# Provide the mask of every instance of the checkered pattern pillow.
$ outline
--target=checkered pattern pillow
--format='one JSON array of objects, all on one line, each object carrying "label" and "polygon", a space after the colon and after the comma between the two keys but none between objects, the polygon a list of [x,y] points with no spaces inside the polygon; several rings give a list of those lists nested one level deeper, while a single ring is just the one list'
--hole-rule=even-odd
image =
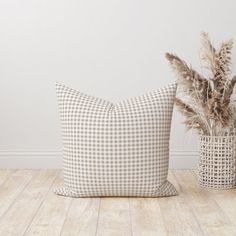
[{"label": "checkered pattern pillow", "polygon": [[172,84],[163,88],[138,97],[133,98],[114,104],[105,100],[84,94],[57,83],[56,88],[62,125],[64,150],[63,153],[63,168],[65,187],[55,188],[55,193],[65,196],[78,197],[107,196],[132,196],[151,197],[175,195],[176,191],[172,184],[167,181],[169,157],[169,138],[173,106],[176,89],[176,84]]}]

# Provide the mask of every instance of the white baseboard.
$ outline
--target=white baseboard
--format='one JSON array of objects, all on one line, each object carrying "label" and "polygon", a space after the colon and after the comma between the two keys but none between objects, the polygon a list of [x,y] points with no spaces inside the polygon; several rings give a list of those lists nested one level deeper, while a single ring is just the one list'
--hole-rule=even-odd
[{"label": "white baseboard", "polygon": [[[62,165],[61,166],[62,160],[62,151],[30,151],[24,150],[26,151],[20,151],[0,150],[0,168],[27,169],[27,168],[38,169],[60,169]],[[198,151],[187,151],[175,150],[170,152],[170,168],[181,169],[193,169],[197,167]]]},{"label": "white baseboard", "polygon": [[176,151],[170,151],[170,164],[169,164],[171,169],[196,169],[197,167],[197,163],[199,155],[199,152],[197,151],[189,151],[183,150],[185,151],[178,150],[174,150]]}]

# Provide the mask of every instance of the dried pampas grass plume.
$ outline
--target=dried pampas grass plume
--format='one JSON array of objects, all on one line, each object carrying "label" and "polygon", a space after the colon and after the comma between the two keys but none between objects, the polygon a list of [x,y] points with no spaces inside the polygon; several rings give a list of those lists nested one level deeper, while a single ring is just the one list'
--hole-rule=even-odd
[{"label": "dried pampas grass plume", "polygon": [[177,95],[175,102],[176,105],[185,118],[185,123],[188,129],[196,129],[199,133],[207,135],[223,135],[232,133],[235,128],[236,120],[236,100],[231,99],[236,81],[236,75],[231,80],[229,77],[231,70],[231,53],[233,45],[233,40],[231,39],[220,44],[219,49],[215,48],[209,38],[208,33],[203,32],[201,35],[201,42],[202,46],[201,51],[201,60],[204,67],[211,73],[206,77],[205,77],[196,71],[183,60],[175,54],[166,53],[166,57],[170,64],[172,69],[176,72],[178,79],[178,90],[183,92],[182,96],[184,96],[184,101]]},{"label": "dried pampas grass plume", "polygon": [[193,128],[199,131],[199,133],[205,133],[207,132],[207,128],[204,123],[204,122],[195,110],[185,103],[180,99],[179,98],[175,98],[175,104],[179,109],[181,113],[185,116],[185,120],[184,122],[188,130],[192,128]]}]

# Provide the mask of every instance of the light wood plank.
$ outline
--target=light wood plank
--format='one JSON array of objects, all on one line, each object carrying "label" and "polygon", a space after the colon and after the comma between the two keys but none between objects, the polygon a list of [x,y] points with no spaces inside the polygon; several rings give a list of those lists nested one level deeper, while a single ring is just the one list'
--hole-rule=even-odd
[{"label": "light wood plank", "polygon": [[167,232],[165,228],[160,208],[156,198],[131,198],[130,201],[130,209],[131,219],[132,231],[134,236],[146,236],[167,235]]},{"label": "light wood plank", "polygon": [[56,176],[57,171],[53,170],[49,171],[50,170],[42,170],[35,176],[29,184],[18,197],[16,200],[0,221],[0,235],[17,235],[19,236],[24,234],[24,233],[38,209],[48,191],[52,184]]},{"label": "light wood plank", "polygon": [[[201,190],[205,193],[207,198],[212,199],[218,204],[225,215],[227,215],[231,222],[236,222],[236,191],[235,189],[223,190],[215,190],[207,189],[203,189]],[[193,174],[195,180],[197,184],[197,175],[195,171]]]},{"label": "light wood plank", "polygon": [[91,236],[96,234],[97,225],[99,210],[100,202],[100,198],[76,198],[78,199],[73,199],[65,222],[61,233],[61,236],[80,236],[91,235]]},{"label": "light wood plank", "polygon": [[[109,235],[132,235],[137,236],[142,235],[146,236],[153,235],[194,235],[198,236],[203,235],[236,235],[236,197],[235,190],[230,190],[220,191],[203,189],[198,186],[196,174],[191,171],[175,171],[169,175],[169,179],[177,188],[179,192],[179,196],[164,198],[102,198],[100,203],[100,198],[69,198],[56,196],[50,187],[55,179],[56,171],[37,171],[27,170],[11,171],[0,170],[0,212],[2,216],[0,219],[0,235],[6,236],[9,235],[26,235],[60,235],[64,236],[77,235],[100,235],[104,236]],[[56,180],[52,186],[62,185],[63,180],[61,175]]]},{"label": "light wood plank", "polygon": [[200,224],[202,229],[205,234],[210,235],[222,235],[220,236],[236,235],[235,227],[234,226],[213,199],[208,198],[204,192],[197,184],[191,172],[192,171],[175,171],[175,175],[177,178],[182,190],[185,197],[186,204],[190,206],[195,216]]},{"label": "light wood plank", "polygon": [[8,209],[15,200],[17,197],[27,185],[31,180],[32,178],[36,173],[36,171],[28,170],[18,170],[9,176],[2,184],[0,188],[0,217],[4,216],[3,215]]},{"label": "light wood plank", "polygon": [[132,235],[131,230],[130,218],[129,205],[129,200],[126,198],[102,198],[101,200],[97,231],[97,235],[100,236],[127,236]]},{"label": "light wood plank", "polygon": [[198,222],[195,217],[190,207],[186,204],[184,196],[184,194],[181,189],[176,180],[175,177],[171,171],[168,178],[170,181],[176,188],[179,194],[178,196],[169,197],[165,198],[161,198],[157,199],[158,202],[160,206],[163,218],[167,232],[168,235],[185,236],[193,236],[197,235],[199,236],[204,235],[200,227]]},{"label": "light wood plank", "polygon": [[[64,197],[56,195],[52,190],[50,190],[46,198],[38,211],[31,224],[27,230],[25,234],[26,235],[44,235],[42,236],[48,235],[52,236],[57,235],[59,235],[63,226],[70,205],[72,200],[72,198]],[[63,178],[61,173],[56,179],[54,185],[53,183],[53,187],[60,186],[62,186],[63,182]]]},{"label": "light wood plank", "polygon": [[9,176],[15,172],[15,170],[5,169],[0,169],[0,185],[4,183],[5,182],[8,177],[9,179]]}]

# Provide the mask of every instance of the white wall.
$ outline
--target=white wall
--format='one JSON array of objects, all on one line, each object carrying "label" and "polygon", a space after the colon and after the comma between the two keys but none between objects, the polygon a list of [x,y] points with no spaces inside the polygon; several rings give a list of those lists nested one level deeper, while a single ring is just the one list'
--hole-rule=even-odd
[{"label": "white wall", "polygon": [[[232,37],[236,39],[236,4],[234,0],[219,1],[215,0],[177,0],[147,1],[135,0],[82,0],[0,0],[0,157],[0,167],[58,167],[60,163],[60,152],[62,148],[58,113],[53,81],[59,81],[86,93],[105,98],[114,102],[155,89],[168,83],[175,79],[164,57],[166,51],[175,52],[199,70],[199,37],[202,30],[208,31],[215,42]],[[191,133],[186,134],[179,115],[175,112],[173,120],[173,126],[171,140],[171,165],[175,167],[195,167],[197,156],[197,138]],[[234,48],[234,63],[236,63],[236,52]]]}]

